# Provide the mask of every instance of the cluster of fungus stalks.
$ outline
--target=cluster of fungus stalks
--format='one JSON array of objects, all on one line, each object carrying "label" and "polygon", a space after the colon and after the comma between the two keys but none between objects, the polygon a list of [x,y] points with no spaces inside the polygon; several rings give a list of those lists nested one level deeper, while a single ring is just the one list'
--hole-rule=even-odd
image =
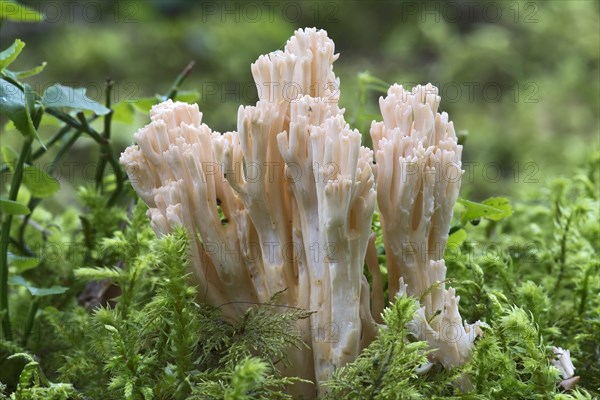
[{"label": "cluster of fungus stalks", "polygon": [[[389,302],[405,293],[422,301],[412,328],[414,336],[431,344],[430,362],[452,369],[468,359],[475,337],[481,333],[477,324],[463,324],[454,289],[445,287],[446,268],[442,257],[461,180],[461,147],[446,113],[438,113],[438,89],[430,84],[407,90],[397,84],[390,87],[386,97],[379,99],[384,122],[373,122],[370,130],[374,150],[361,146],[361,134],[346,123],[343,109],[338,108],[339,80],[333,72],[334,44],[325,31],[312,28],[296,31],[283,50],[260,56],[251,68],[260,99],[254,106],[239,106],[236,131],[220,133],[203,124],[199,106],[169,100],[151,108],[151,122],[133,135],[137,144],[126,148],[120,159],[135,190],[147,204],[151,224],[158,236],[172,232],[175,226],[184,225],[191,237],[191,268],[201,301],[221,307],[227,317],[237,318],[255,304],[268,302],[279,291],[281,304],[313,311],[310,317],[297,325],[309,349],[290,349],[290,366],[283,366],[284,374],[312,380],[316,386],[302,389],[308,398],[325,392],[324,384],[338,367],[354,360],[378,333],[384,302],[384,290],[371,225],[376,205],[380,211],[387,264]],[[363,273],[366,265],[372,277],[372,288]]]}]

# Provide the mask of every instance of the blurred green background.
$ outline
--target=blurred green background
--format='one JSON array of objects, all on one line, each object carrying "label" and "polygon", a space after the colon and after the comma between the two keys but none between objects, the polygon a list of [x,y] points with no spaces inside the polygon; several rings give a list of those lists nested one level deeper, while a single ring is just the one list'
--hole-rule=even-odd
[{"label": "blurred green background", "polygon": [[[476,200],[495,195],[512,195],[521,188],[544,184],[549,176],[567,174],[599,146],[600,72],[599,68],[600,6],[598,1],[455,1],[451,2],[353,1],[175,1],[83,0],[75,1],[21,1],[44,14],[47,20],[40,23],[3,22],[0,32],[0,48],[5,49],[18,37],[28,44],[14,67],[22,70],[48,61],[45,71],[27,81],[40,92],[55,82],[88,88],[88,97],[103,103],[104,80],[111,77],[116,83],[113,101],[131,103],[121,110],[114,127],[114,145],[120,149],[132,142],[132,134],[149,119],[135,99],[166,93],[177,75],[192,60],[197,63],[182,88],[195,92],[206,123],[217,131],[235,130],[237,106],[257,101],[249,66],[258,56],[283,47],[296,28],[316,26],[327,30],[341,55],[334,68],[341,81],[341,102],[350,120],[366,135],[369,123],[364,117],[356,119],[358,113],[377,113],[378,91],[367,92],[367,105],[360,107],[360,73],[367,71],[388,83],[414,84],[431,82],[440,87],[442,99],[441,109],[448,112],[458,131],[467,133],[463,158],[467,172],[463,181],[463,196]],[[67,161],[79,167],[96,157],[94,144],[82,141]],[[6,126],[2,129],[2,144],[18,144],[21,137]],[[44,118],[41,131],[43,139],[49,137],[59,126],[49,117]],[[75,173],[74,177],[61,176],[79,185],[86,175]],[[63,183],[63,200],[71,194]]]}]

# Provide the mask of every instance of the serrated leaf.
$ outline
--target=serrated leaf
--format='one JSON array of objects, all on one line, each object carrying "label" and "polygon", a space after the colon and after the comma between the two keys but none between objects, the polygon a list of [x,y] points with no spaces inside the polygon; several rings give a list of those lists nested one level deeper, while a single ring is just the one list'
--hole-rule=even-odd
[{"label": "serrated leaf", "polygon": [[502,211],[502,213],[488,216],[486,218],[496,221],[512,216],[512,208],[510,204],[508,199],[503,197],[493,197],[495,198],[490,198],[483,201],[482,204],[489,206]]},{"label": "serrated leaf", "polygon": [[69,288],[60,286],[55,286],[48,288],[38,288],[32,285],[21,276],[14,276],[9,278],[9,284],[17,286],[22,286],[28,289],[31,295],[35,297],[40,297],[65,293]]},{"label": "serrated leaf", "polygon": [[65,110],[76,110],[80,111],[85,110],[91,111],[98,115],[107,115],[111,110],[87,97],[85,88],[73,88],[56,84],[49,87],[42,96],[42,104],[47,108]]},{"label": "serrated leaf", "polygon": [[[14,43],[6,49],[0,53],[0,71],[2,71],[16,59],[22,50],[25,46],[25,43],[19,39],[16,39]],[[4,9],[3,1],[0,9]]]},{"label": "serrated leaf", "polygon": [[31,112],[35,98],[35,94],[29,85],[24,84],[24,92],[16,86],[4,79],[0,79],[0,113],[4,115],[10,119],[21,133],[26,136],[32,136],[41,143],[37,132],[33,124],[31,116]]},{"label": "serrated leaf", "polygon": [[30,213],[29,208],[25,205],[18,202],[6,199],[0,199],[0,212],[4,214],[15,215],[26,215]]},{"label": "serrated leaf", "polygon": [[34,197],[43,198],[50,197],[60,189],[60,183],[54,178],[46,172],[41,169],[34,166],[27,165],[23,167],[23,183]]},{"label": "serrated leaf", "polygon": [[0,3],[0,20],[9,20],[17,22],[40,22],[44,20],[44,15],[31,8],[18,3],[13,0],[2,0]]}]

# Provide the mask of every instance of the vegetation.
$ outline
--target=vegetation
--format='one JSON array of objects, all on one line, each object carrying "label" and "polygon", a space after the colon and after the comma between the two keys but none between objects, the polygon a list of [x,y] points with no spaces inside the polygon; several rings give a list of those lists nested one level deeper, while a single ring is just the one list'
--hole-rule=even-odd
[{"label": "vegetation", "polygon": [[[149,106],[167,98],[200,103],[214,111],[214,126],[229,128],[232,103],[207,96],[207,82],[233,76],[255,56],[290,34],[292,22],[279,16],[264,28],[242,20],[235,33],[212,19],[200,30],[191,29],[192,17],[169,22],[165,15],[187,9],[178,1],[169,12],[132,1],[137,16],[157,23],[126,26],[121,33],[139,29],[146,45],[134,46],[139,62],[131,62],[118,35],[105,23],[97,31],[61,25],[57,28],[65,41],[27,41],[33,52],[21,40],[2,44],[1,67],[2,150],[0,212],[2,217],[0,263],[0,399],[259,399],[290,398],[285,387],[303,383],[278,372],[289,346],[304,347],[295,323],[310,316],[308,310],[280,310],[277,295],[267,304],[254,305],[240,320],[226,320],[218,308],[207,306],[187,279],[187,235],[181,230],[157,239],[117,160],[118,151],[145,120]],[[591,399],[600,395],[600,151],[592,141],[598,133],[598,37],[590,34],[598,24],[598,4],[576,2],[533,3],[537,12],[516,1],[521,16],[515,20],[507,3],[501,7],[506,17],[496,24],[486,21],[433,22],[410,17],[405,24],[351,34],[361,23],[375,25],[381,13],[400,13],[402,7],[387,2],[352,12],[334,1],[336,22],[319,19],[344,48],[356,43],[359,54],[347,71],[341,98],[361,133],[372,118],[384,81],[462,81],[493,82],[505,89],[531,81],[544,90],[542,102],[468,100],[464,97],[449,106],[469,130],[466,160],[499,164],[504,174],[502,180],[467,180],[455,213],[445,257],[449,279],[461,298],[461,315],[468,321],[481,320],[487,324],[469,363],[449,371],[426,366],[427,345],[411,336],[408,327],[418,306],[414,298],[403,296],[383,312],[386,326],[356,361],[337,371],[329,385],[331,399],[470,398],[483,399]],[[104,76],[114,64],[113,79],[102,85],[102,97],[57,84],[39,87],[42,71],[67,83]],[[562,385],[552,346],[570,350],[578,381],[574,387]],[[161,70],[146,53],[166,53],[187,36],[198,39],[175,49]],[[67,178],[69,161],[94,160],[93,168],[78,177]],[[139,75],[136,96],[124,98],[120,78]],[[187,66],[189,52],[206,65],[206,76],[196,78]],[[78,69],[59,62],[77,49]],[[256,40],[238,50],[240,32]],[[50,64],[20,71],[40,63],[39,54],[46,54]],[[20,6],[16,2],[2,1],[2,12]],[[385,267],[383,243],[377,242],[380,264]],[[16,26],[3,14],[2,30]],[[577,21],[569,30],[556,21]],[[81,69],[89,76],[69,79]],[[529,58],[519,68],[516,55]],[[191,10],[197,18],[204,18],[199,8]],[[202,88],[202,92],[181,90],[185,87]],[[384,79],[363,72],[367,67]],[[524,175],[540,182],[528,185]],[[306,15],[297,24],[310,25]],[[538,23],[523,23],[527,15]],[[154,36],[168,35],[168,42]]]}]

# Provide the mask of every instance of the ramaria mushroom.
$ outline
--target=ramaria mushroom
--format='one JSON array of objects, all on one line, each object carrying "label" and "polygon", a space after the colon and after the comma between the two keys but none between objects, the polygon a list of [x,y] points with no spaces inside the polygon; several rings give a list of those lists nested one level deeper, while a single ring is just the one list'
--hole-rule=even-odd
[{"label": "ramaria mushroom", "polygon": [[[331,64],[337,59],[334,44],[325,31],[313,29],[298,30],[282,50],[261,57],[250,67],[259,92],[259,103],[238,109],[237,131],[221,134],[204,125],[198,106],[169,100],[151,108],[151,123],[134,134],[137,144],[126,149],[120,158],[134,188],[147,205],[152,226],[158,236],[172,231],[176,225],[182,225],[190,232],[192,270],[202,301],[222,307],[227,317],[237,318],[256,302],[266,302],[283,289],[282,304],[315,311],[299,328],[310,350],[291,349],[289,355],[292,367],[283,372],[315,381],[317,388],[300,389],[307,398],[326,391],[323,385],[339,367],[355,359],[377,333],[383,303],[383,287],[371,232],[371,222],[376,200],[381,211],[388,266],[390,300],[408,285],[408,294],[424,298],[418,318],[425,322],[416,334],[437,348],[436,357],[445,366],[455,366],[467,359],[475,326],[462,325],[453,289],[444,289],[445,266],[441,257],[460,184],[460,147],[446,113],[437,113],[439,98],[433,86],[419,86],[410,93],[395,84],[380,102],[385,122],[374,123],[371,129],[377,163],[373,166],[373,151],[361,146],[361,134],[346,123],[343,110],[338,107],[339,85]],[[440,336],[441,328],[449,323],[461,325],[461,340],[451,343]],[[445,164],[456,167],[455,180],[440,179]],[[368,268],[374,276],[372,295],[363,268],[369,246]],[[415,246],[410,254],[404,252],[407,244]],[[429,251],[435,247],[438,253],[432,258]]]},{"label": "ramaria mushroom", "polygon": [[575,368],[570,357],[570,350],[565,350],[559,347],[553,347],[552,348],[556,358],[551,361],[552,365],[558,369],[562,378],[560,385],[562,387],[566,390],[570,390],[574,388],[580,378],[579,376],[575,376]]},{"label": "ramaria mushroom", "polygon": [[424,86],[419,85],[409,91],[398,85],[390,86],[386,97],[381,97],[379,101],[384,122],[373,122],[370,131],[375,151],[377,193],[387,260],[390,302],[400,289],[421,300],[423,306],[419,311],[414,326],[417,337],[428,342],[435,351],[432,356],[446,368],[453,368],[467,361],[475,337],[481,334],[478,324],[470,325],[464,324],[458,310],[459,299],[452,288],[445,289],[446,267],[442,258],[448,237],[453,208],[458,196],[462,174],[461,165],[462,146],[458,144],[453,124],[446,113],[438,113],[438,107],[441,99],[437,88],[430,84]]}]

